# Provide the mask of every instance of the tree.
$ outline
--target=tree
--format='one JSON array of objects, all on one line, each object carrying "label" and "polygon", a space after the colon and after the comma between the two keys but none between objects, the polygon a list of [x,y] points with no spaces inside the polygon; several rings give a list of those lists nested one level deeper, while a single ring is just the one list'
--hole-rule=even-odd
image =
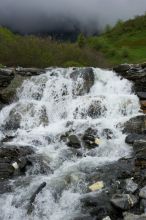
[{"label": "tree", "polygon": [[84,37],[83,33],[81,33],[78,35],[77,42],[79,47],[81,48],[85,46],[86,42],[85,35]]}]

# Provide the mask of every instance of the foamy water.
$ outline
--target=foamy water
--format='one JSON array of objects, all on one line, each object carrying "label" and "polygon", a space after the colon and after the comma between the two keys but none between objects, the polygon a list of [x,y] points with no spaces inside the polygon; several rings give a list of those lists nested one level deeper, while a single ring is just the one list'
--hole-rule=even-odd
[{"label": "foamy water", "polygon": [[[57,68],[48,71],[47,73],[33,77],[29,80],[25,81],[18,91],[16,102],[2,109],[0,113],[0,123],[2,128],[6,124],[9,119],[9,115],[14,114],[18,114],[20,118],[20,128],[7,131],[1,129],[0,134],[1,139],[8,135],[13,135],[16,137],[9,144],[24,146],[31,146],[35,149],[37,154],[41,154],[52,171],[52,173],[47,175],[37,174],[28,172],[25,177],[21,177],[19,180],[27,184],[20,184],[19,187],[15,187],[15,192],[5,194],[0,197],[0,220],[54,220],[70,220],[80,213],[80,205],[79,198],[86,190],[89,184],[85,181],[87,173],[94,171],[101,165],[118,160],[119,158],[128,156],[131,151],[130,147],[125,143],[125,136],[118,125],[123,123],[130,118],[138,114],[140,108],[138,98],[132,92],[132,84],[125,79],[120,79],[114,72],[98,69],[94,69],[95,80],[94,84],[89,93],[81,96],[76,95],[79,86],[81,87],[83,83],[82,77],[75,82],[70,78],[70,74],[73,72],[72,68],[66,69]],[[65,142],[61,141],[60,137],[69,131],[74,134],[78,135],[83,134],[87,128],[97,129],[99,138],[101,142],[99,146],[95,148],[93,154],[89,149],[82,147],[81,149],[83,157],[79,157],[75,154],[70,154],[69,149]],[[35,201],[34,210],[31,215],[27,216],[27,207],[30,197],[34,191],[44,180],[48,184],[37,197]],[[91,118],[88,112],[90,105],[97,101],[100,105],[102,110],[99,116]],[[108,140],[103,134],[103,129],[110,129],[113,133],[113,138]]]}]

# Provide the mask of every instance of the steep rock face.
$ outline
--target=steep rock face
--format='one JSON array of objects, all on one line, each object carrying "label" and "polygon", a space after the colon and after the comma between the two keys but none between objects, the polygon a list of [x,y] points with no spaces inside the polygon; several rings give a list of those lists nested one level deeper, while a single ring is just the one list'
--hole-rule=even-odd
[{"label": "steep rock face", "polygon": [[133,82],[134,86],[134,90],[138,96],[141,101],[141,107],[144,113],[146,113],[146,104],[145,106],[146,98],[146,63],[142,63],[144,64],[122,64],[113,68],[113,70],[124,78],[125,78]]}]

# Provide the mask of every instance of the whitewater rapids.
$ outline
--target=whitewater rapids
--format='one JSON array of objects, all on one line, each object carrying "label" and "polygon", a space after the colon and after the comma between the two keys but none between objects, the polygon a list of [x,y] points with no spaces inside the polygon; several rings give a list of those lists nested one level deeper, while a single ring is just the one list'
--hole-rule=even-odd
[{"label": "whitewater rapids", "polygon": [[[2,140],[7,134],[16,137],[8,144],[19,146],[32,146],[38,155],[42,155],[52,172],[47,175],[39,174],[35,175],[35,171],[30,173],[28,169],[27,175],[18,178],[21,183],[16,186],[14,192],[1,195],[0,200],[0,220],[73,220],[75,216],[79,216],[81,211],[80,202],[81,195],[87,191],[88,187],[86,180],[86,175],[91,172],[96,170],[102,165],[110,163],[115,161],[122,157],[127,157],[131,154],[131,149],[125,142],[125,136],[122,132],[122,124],[130,118],[139,114],[140,107],[138,97],[132,93],[132,83],[124,79],[122,79],[112,71],[103,70],[94,68],[94,83],[89,92],[81,95],[77,94],[78,88],[82,86],[82,79],[80,76],[75,82],[70,76],[74,69],[53,68],[48,70],[45,74],[34,76],[24,82],[17,92],[17,98],[12,104],[2,109],[0,113],[0,122],[1,128],[7,122],[12,111],[20,116],[20,127],[17,129],[7,131],[0,129],[0,139]],[[82,157],[78,157],[76,154],[72,155],[68,152],[69,148],[66,143],[59,138],[68,132],[78,135],[83,134],[87,128],[97,129],[101,144],[92,151],[81,146]],[[37,196],[35,200],[34,209],[31,215],[27,215],[27,207],[28,201],[34,190],[38,186],[44,181],[48,184]],[[88,113],[89,106],[95,101],[101,104],[102,112],[96,117],[91,117]],[[103,134],[103,129],[108,129],[112,131],[113,135],[113,139],[107,139]],[[15,180],[11,180],[11,185],[15,184]]]}]

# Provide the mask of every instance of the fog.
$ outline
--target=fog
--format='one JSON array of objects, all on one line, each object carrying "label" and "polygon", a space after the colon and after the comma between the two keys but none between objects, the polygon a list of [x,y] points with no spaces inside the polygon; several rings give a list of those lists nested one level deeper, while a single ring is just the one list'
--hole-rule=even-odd
[{"label": "fog", "polygon": [[77,30],[88,33],[93,33],[97,31],[102,29],[106,24],[113,24],[119,19],[125,19],[131,18],[136,15],[143,14],[146,10],[146,0],[0,0],[0,25],[6,26],[24,34],[31,33],[47,31],[49,32],[56,31],[67,31],[72,32],[75,30]]}]

